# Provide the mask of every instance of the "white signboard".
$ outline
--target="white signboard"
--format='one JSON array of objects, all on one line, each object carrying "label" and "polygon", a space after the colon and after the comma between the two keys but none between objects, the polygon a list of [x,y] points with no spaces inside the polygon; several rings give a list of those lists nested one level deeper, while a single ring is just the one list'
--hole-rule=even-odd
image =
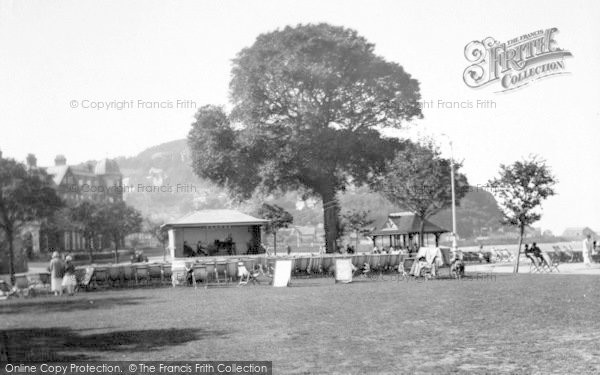
[{"label": "white signboard", "polygon": [[275,263],[275,267],[273,279],[273,287],[287,287],[290,281],[293,261],[292,259],[277,259]]},{"label": "white signboard", "polygon": [[352,282],[352,277],[353,273],[352,266],[352,262],[351,258],[335,258],[335,282],[348,283]]}]

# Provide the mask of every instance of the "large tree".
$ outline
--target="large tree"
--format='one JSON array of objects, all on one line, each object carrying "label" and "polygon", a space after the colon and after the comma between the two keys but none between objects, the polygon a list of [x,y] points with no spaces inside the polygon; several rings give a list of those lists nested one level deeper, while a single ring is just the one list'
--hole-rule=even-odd
[{"label": "large tree", "polygon": [[[421,144],[416,144],[397,153],[394,159],[388,162],[387,173],[382,177],[377,186],[380,192],[392,203],[412,212],[421,219],[421,223],[419,235],[419,243],[423,245],[423,234],[425,220],[442,210],[452,206],[451,174],[452,160],[442,157],[439,150],[432,141],[428,141]],[[457,204],[460,200],[467,193],[468,187],[466,176],[458,172],[462,164],[454,162],[455,196]]]},{"label": "large tree", "polygon": [[277,231],[282,228],[287,228],[293,221],[293,216],[287,211],[281,207],[275,204],[271,205],[264,202],[258,211],[258,215],[263,218],[269,220],[269,222],[265,228],[265,232],[268,233],[273,234],[274,246],[274,250],[275,256],[277,253]]},{"label": "large tree", "polygon": [[241,50],[233,61],[230,91],[233,107],[230,116],[220,107],[206,106],[198,111],[189,138],[195,172],[201,177],[208,178],[241,198],[249,198],[257,189],[265,192],[299,190],[307,195],[322,198],[327,252],[335,252],[338,235],[339,207],[336,195],[350,183],[358,185],[369,182],[384,170],[386,160],[405,145],[402,141],[382,136],[380,129],[399,128],[404,122],[421,116],[419,85],[398,63],[389,62],[374,53],[374,46],[353,30],[324,24],[290,27],[260,35],[252,46]]},{"label": "large tree", "polygon": [[5,159],[0,157],[0,229],[4,232],[5,238],[8,243],[9,269],[11,284],[15,282],[14,255],[14,241],[28,222],[45,219],[52,216],[54,212],[62,207],[63,203],[52,186],[51,178],[42,170],[35,168],[27,170],[25,166],[12,159]]},{"label": "large tree", "polygon": [[557,181],[546,162],[535,155],[521,161],[517,161],[510,165],[501,164],[499,175],[488,182],[492,192],[498,200],[504,216],[503,223],[517,227],[520,231],[517,258],[513,272],[518,273],[520,254],[525,228],[538,221],[541,217],[540,209],[542,201],[555,194],[554,187]]}]

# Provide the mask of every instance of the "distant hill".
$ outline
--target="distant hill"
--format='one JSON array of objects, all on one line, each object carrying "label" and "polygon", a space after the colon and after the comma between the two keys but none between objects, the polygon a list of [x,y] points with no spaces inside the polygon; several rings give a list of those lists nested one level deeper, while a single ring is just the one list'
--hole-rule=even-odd
[{"label": "distant hill", "polygon": [[[151,147],[132,157],[119,157],[117,161],[124,177],[124,185],[132,188],[124,196],[126,201],[147,216],[151,216],[159,220],[167,220],[181,216],[195,209],[227,207],[240,209],[250,212],[261,202],[251,201],[240,206],[231,201],[224,190],[196,176],[192,170],[190,154],[186,139],[180,139]],[[484,235],[489,231],[494,231],[500,228],[501,213],[492,195],[485,191],[473,188],[460,202],[457,212],[457,230],[461,238],[465,238]],[[350,189],[339,196],[342,209],[362,209],[370,211],[374,219],[380,219],[386,217],[388,213],[402,211],[402,208],[393,206],[381,196],[364,187]],[[298,193],[288,193],[278,197],[268,199],[293,213],[295,225],[315,225],[322,222],[322,209],[319,200],[303,201]],[[431,220],[442,227],[452,230],[451,210],[445,210],[435,215]]]}]

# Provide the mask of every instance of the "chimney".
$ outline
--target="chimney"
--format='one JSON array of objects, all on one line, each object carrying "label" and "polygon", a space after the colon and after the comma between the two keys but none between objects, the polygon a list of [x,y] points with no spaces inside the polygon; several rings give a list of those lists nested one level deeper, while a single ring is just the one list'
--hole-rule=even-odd
[{"label": "chimney", "polygon": [[55,159],[55,166],[62,166],[66,165],[66,159],[64,155],[57,155]]},{"label": "chimney", "polygon": [[31,169],[36,168],[37,166],[37,160],[34,154],[29,153],[27,156],[26,160],[28,168]]}]

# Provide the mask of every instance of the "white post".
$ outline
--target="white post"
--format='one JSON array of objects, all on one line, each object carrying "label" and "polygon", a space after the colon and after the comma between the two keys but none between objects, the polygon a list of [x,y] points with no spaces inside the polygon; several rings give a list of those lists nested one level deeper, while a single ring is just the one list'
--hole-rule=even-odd
[{"label": "white post", "polygon": [[453,239],[452,242],[452,246],[453,252],[457,250],[456,218],[455,197],[455,187],[454,168],[453,155],[452,142],[450,139],[451,160],[450,158],[451,164],[451,183],[452,205],[452,235]]}]

